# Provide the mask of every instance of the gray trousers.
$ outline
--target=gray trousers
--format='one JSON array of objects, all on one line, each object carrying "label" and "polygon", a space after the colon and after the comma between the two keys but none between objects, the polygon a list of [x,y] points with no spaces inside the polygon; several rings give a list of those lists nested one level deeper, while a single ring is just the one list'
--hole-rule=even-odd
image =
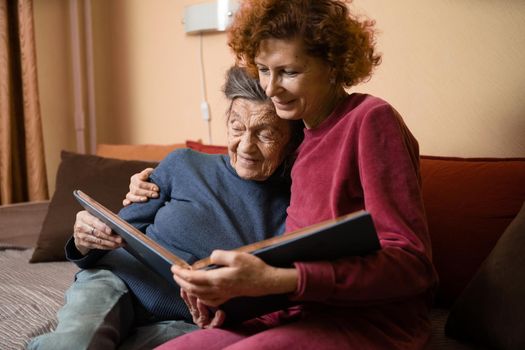
[{"label": "gray trousers", "polygon": [[34,338],[27,344],[27,349],[55,350],[68,349],[119,349],[123,350],[150,349],[178,336],[199,329],[196,325],[180,321],[171,321],[151,322],[142,308],[136,306],[130,293],[124,282],[110,271],[99,269],[81,270],[77,275],[76,280],[67,291],[65,296],[66,300],[65,305],[58,311],[58,325],[54,331]]}]

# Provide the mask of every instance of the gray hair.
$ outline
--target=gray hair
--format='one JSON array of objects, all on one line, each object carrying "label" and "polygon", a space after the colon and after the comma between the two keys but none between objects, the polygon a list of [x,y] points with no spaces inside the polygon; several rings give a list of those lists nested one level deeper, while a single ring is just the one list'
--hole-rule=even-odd
[{"label": "gray hair", "polygon": [[226,98],[232,102],[238,98],[246,99],[251,101],[260,102],[270,102],[270,100],[267,96],[264,90],[260,85],[258,80],[251,76],[249,74],[245,68],[234,66],[226,72],[226,81],[223,90]]}]

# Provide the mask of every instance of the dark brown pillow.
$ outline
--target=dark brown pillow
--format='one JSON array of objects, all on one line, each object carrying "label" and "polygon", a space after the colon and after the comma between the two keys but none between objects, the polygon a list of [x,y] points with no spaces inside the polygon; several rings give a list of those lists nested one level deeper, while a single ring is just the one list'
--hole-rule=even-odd
[{"label": "dark brown pillow", "polygon": [[446,334],[457,339],[474,342],[494,349],[525,349],[525,324],[524,320],[525,312],[525,203],[516,217],[501,236],[496,245],[479,270],[460,296],[450,312],[445,329]]},{"label": "dark brown pillow", "polygon": [[34,251],[30,263],[65,260],[64,246],[72,234],[77,212],[83,209],[74,198],[72,192],[78,188],[115,212],[121,209],[123,199],[128,190],[130,176],[148,167],[155,167],[157,162],[130,161],[107,158],[91,155],[83,155],[70,152],[62,151],[61,156],[61,162],[57,172],[56,187]]}]

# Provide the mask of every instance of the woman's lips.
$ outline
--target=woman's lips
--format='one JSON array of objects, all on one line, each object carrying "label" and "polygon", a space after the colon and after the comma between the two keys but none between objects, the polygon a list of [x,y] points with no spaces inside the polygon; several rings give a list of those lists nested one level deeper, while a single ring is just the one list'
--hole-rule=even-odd
[{"label": "woman's lips", "polygon": [[291,101],[286,102],[282,101],[272,100],[276,108],[283,110],[289,110],[293,108],[293,100]]},{"label": "woman's lips", "polygon": [[246,167],[251,167],[257,164],[258,162],[257,160],[252,158],[246,157],[240,156],[242,155],[237,155],[237,161],[242,165]]}]

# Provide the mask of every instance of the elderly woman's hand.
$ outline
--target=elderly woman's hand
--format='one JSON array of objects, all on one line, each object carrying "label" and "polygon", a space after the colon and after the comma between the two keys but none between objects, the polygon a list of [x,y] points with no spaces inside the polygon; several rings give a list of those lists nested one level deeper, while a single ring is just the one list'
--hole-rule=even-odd
[{"label": "elderly woman's hand", "polygon": [[246,253],[216,250],[210,256],[212,264],[221,266],[220,268],[209,270],[189,270],[173,265],[171,269],[175,280],[181,288],[198,299],[205,305],[213,307],[219,306],[232,298],[240,296],[259,296],[273,294],[291,293],[295,291],[298,278],[296,268],[278,268],[268,265],[256,256]]},{"label": "elderly woman's hand", "polygon": [[213,328],[220,327],[223,323],[225,319],[225,314],[222,310],[218,310],[214,313],[212,318],[210,318],[212,313],[208,306],[204,305],[197,297],[188,293],[184,289],[180,288],[180,294],[182,298],[185,302],[192,316],[194,323],[201,328]]},{"label": "elderly woman's hand", "polygon": [[86,211],[79,211],[76,216],[76,221],[74,225],[74,231],[73,236],[75,245],[79,252],[83,255],[87,254],[92,249],[112,250],[121,247],[123,244],[122,238],[112,232],[110,228],[97,218]]},{"label": "elderly woman's hand", "polygon": [[126,195],[126,197],[123,201],[123,205],[126,206],[132,203],[137,202],[144,202],[151,198],[157,198],[158,196],[159,188],[154,184],[148,181],[149,177],[154,169],[152,168],[147,168],[139,173],[132,175],[130,180],[129,191]]}]

